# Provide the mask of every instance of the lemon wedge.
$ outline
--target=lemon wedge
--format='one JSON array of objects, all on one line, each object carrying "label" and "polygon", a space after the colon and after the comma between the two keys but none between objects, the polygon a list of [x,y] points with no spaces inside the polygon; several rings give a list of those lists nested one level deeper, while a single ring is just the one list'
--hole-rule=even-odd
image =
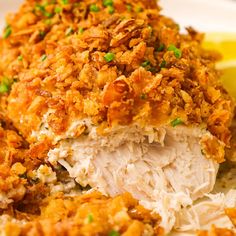
[{"label": "lemon wedge", "polygon": [[222,80],[223,83],[225,87],[232,96],[236,99],[236,33],[207,33],[203,45],[206,49],[215,50],[219,51],[222,55],[223,56],[223,60],[218,63],[217,64],[217,68],[223,71]]}]

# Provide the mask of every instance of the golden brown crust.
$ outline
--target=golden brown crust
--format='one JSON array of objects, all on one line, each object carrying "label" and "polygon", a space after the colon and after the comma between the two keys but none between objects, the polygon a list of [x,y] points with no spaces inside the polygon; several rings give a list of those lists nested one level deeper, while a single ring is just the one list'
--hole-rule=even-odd
[{"label": "golden brown crust", "polygon": [[[41,214],[38,216],[34,216],[30,219],[28,215],[26,224],[22,225],[9,222],[5,227],[6,235],[14,235],[18,236],[23,235],[48,236],[55,235],[91,235],[107,235],[113,230],[121,235],[130,236],[141,236],[145,231],[149,235],[164,235],[163,229],[159,225],[160,221],[160,217],[156,214],[149,211],[140,206],[137,201],[132,198],[130,194],[125,194],[112,198],[108,198],[101,195],[100,193],[95,192],[76,197],[67,197],[60,194],[58,196],[50,197],[44,200],[41,206]],[[23,220],[24,215],[19,217]]]},{"label": "golden brown crust", "polygon": [[[158,8],[153,1],[128,1],[114,0],[114,14],[109,14],[109,8],[103,6],[102,1],[94,1],[90,0],[75,4],[73,0],[67,5],[55,4],[49,4],[39,11],[35,4],[42,5],[41,1],[27,1],[18,13],[8,18],[8,22],[12,28],[12,33],[8,39],[1,41],[2,47],[1,54],[10,56],[2,57],[0,62],[1,66],[0,73],[11,78],[17,77],[19,82],[14,84],[8,100],[9,104],[7,108],[10,117],[15,125],[30,142],[35,141],[30,138],[32,131],[39,131],[43,115],[49,110],[53,110],[47,121],[51,130],[57,135],[65,133],[69,125],[76,119],[90,117],[95,125],[106,125],[111,126],[117,124],[127,125],[133,122],[149,123],[155,125],[166,124],[178,117],[187,125],[198,125],[203,123],[207,125],[208,130],[220,140],[229,146],[230,134],[229,127],[232,117],[233,104],[230,97],[224,90],[218,80],[219,74],[215,69],[214,62],[217,58],[216,54],[203,50],[201,46],[202,35],[189,28],[189,35],[181,35],[175,22],[161,15]],[[110,63],[103,59],[107,52],[111,52],[116,56]],[[176,54],[167,48],[172,45],[181,50],[182,55]],[[95,12],[90,10],[91,4],[96,4],[99,10]],[[54,13],[56,7],[60,7],[61,13]],[[19,55],[23,57],[22,61],[16,60]],[[53,15],[48,19],[45,12]],[[40,58],[47,55],[44,61]]]},{"label": "golden brown crust", "polygon": [[213,225],[209,231],[203,230],[205,231],[198,231],[197,234],[199,236],[235,236],[235,232],[232,231],[232,230],[220,228],[217,228],[214,226]]}]

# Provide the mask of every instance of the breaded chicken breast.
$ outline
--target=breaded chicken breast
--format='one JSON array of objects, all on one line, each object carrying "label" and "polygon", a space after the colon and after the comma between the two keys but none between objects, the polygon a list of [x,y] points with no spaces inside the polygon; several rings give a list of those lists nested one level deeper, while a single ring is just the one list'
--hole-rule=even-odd
[{"label": "breaded chicken breast", "polygon": [[[215,68],[215,63],[220,57],[217,53],[204,50],[201,46],[203,35],[189,27],[184,35],[180,33],[178,25],[170,19],[162,15],[156,1],[131,1],[119,0],[99,1],[87,0],[49,1],[27,0],[16,15],[8,15],[7,24],[1,44],[0,70],[2,91],[1,104],[3,112],[12,121],[13,125],[30,146],[31,154],[33,149],[44,146],[40,164],[31,169],[29,177],[38,180],[49,188],[49,195],[59,189],[70,194],[76,185],[98,191],[112,197],[128,192],[138,200],[140,204],[161,215],[161,225],[167,233],[174,229],[180,233],[187,232],[193,233],[197,230],[209,230],[214,223],[219,227],[233,229],[233,224],[223,209],[236,207],[236,201],[226,201],[229,195],[236,200],[236,191],[221,194],[222,202],[216,200],[218,195],[208,195],[213,191],[220,163],[225,162],[225,148],[230,146],[230,127],[233,116],[234,103],[219,81],[220,74]],[[207,211],[221,212],[215,217],[206,217]],[[74,185],[68,188],[63,187],[67,183]],[[197,225],[198,218],[203,221]],[[55,184],[61,181],[61,185]]]}]

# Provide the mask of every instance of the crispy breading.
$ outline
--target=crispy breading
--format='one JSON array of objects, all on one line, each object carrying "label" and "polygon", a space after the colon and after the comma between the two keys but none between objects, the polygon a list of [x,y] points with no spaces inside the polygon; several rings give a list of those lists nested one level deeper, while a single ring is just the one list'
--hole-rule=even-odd
[{"label": "crispy breading", "polygon": [[231,230],[227,229],[217,228],[214,226],[213,227],[212,225],[211,230],[207,231],[206,230],[204,231],[198,231],[197,234],[199,236],[235,236],[235,232],[234,232]]},{"label": "crispy breading", "polygon": [[[180,118],[187,125],[205,125],[219,140],[229,146],[230,136],[229,126],[232,118],[233,102],[218,80],[219,74],[214,65],[217,55],[202,49],[201,45],[202,35],[189,28],[189,33],[185,35],[180,34],[177,24],[173,21],[161,15],[155,1],[128,1],[114,0],[112,8],[103,5],[102,1],[87,0],[79,3],[72,1],[63,5],[60,0],[44,6],[42,1],[26,1],[18,13],[7,18],[7,22],[11,26],[12,32],[8,38],[1,40],[1,55],[8,55],[0,58],[0,74],[10,78],[15,78],[18,82],[14,83],[8,99],[7,112],[17,128],[30,143],[36,141],[31,132],[39,132],[43,117],[49,110],[54,110],[47,118],[49,127],[55,135],[63,134],[74,120],[86,117],[90,117],[95,125],[102,127],[109,127],[119,124],[127,125],[135,122],[157,125],[170,123],[173,119]],[[114,54],[114,59],[109,62],[104,58],[107,52]],[[18,60],[18,56],[22,56],[22,60]],[[140,115],[145,112],[145,118]]]},{"label": "crispy breading", "polygon": [[22,220],[26,220],[25,224],[9,222],[5,225],[5,231],[7,236],[13,235],[17,236],[24,235],[46,236],[59,235],[79,235],[83,236],[88,235],[109,235],[112,231],[117,233],[115,235],[133,236],[150,235],[164,235],[163,229],[159,226],[160,220],[159,215],[152,213],[141,206],[137,201],[132,198],[130,194],[125,194],[112,198],[106,197],[97,192],[75,197],[67,197],[61,194],[51,197],[45,199],[41,206],[41,214],[38,216],[33,216],[30,218],[24,219],[24,215],[18,216]]}]

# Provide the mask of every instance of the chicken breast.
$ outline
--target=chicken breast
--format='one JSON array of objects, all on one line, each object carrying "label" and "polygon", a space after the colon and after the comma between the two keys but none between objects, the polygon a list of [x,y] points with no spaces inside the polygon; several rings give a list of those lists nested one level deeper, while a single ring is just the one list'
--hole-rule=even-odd
[{"label": "chicken breast", "polygon": [[202,197],[213,189],[215,183],[218,166],[217,162],[211,159],[207,159],[202,152],[201,142],[201,138],[209,135],[209,132],[195,128],[179,127],[175,128],[165,127],[156,128],[150,127],[146,127],[142,129],[136,126],[131,126],[127,131],[127,127],[120,127],[103,137],[99,137],[94,129],[89,130],[87,135],[83,135],[78,139],[61,140],[58,146],[48,152],[48,161],[54,166],[59,164],[66,168],[72,178],[74,178],[80,185],[85,186],[89,185],[107,195],[114,196],[128,191],[146,207],[160,213],[162,220],[162,224],[168,232],[172,228],[175,222],[175,213],[179,211],[181,207],[191,205],[194,200]]}]

